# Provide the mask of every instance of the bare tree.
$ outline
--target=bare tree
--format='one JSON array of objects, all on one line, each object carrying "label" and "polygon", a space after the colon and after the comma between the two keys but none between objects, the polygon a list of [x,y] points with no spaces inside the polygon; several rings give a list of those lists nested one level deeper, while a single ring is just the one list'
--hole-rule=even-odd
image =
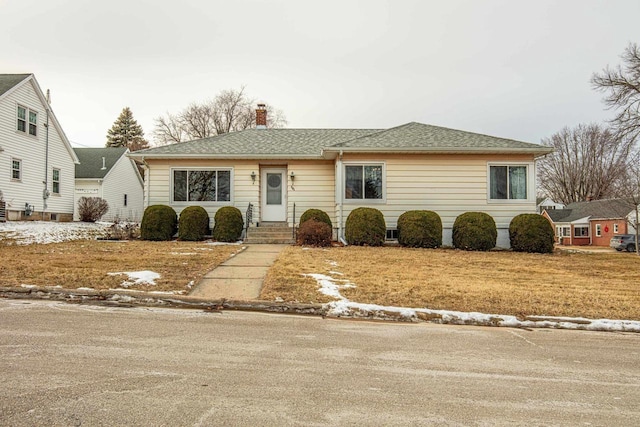
[{"label": "bare tree", "polygon": [[640,46],[635,43],[630,43],[621,56],[624,65],[613,68],[607,66],[600,74],[594,73],[591,80],[593,88],[606,94],[604,101],[609,108],[617,111],[617,115],[611,122],[622,137],[636,140],[640,135]]},{"label": "bare tree", "polygon": [[582,124],[573,129],[566,127],[549,138],[544,138],[541,144],[554,148],[554,152],[542,159],[538,165],[539,182],[544,193],[556,201],[566,204],[591,198],[596,199],[620,197],[625,194],[625,182],[631,155],[633,151],[633,141],[628,138],[622,138],[613,131],[595,124]]},{"label": "bare tree", "polygon": [[[242,87],[238,90],[223,90],[212,100],[199,103],[193,103],[178,114],[168,114],[155,118],[154,138],[156,145],[163,145],[171,143],[199,139],[255,127],[255,107],[257,103],[244,92],[246,88]],[[280,128],[286,126],[287,122],[283,112],[267,104],[266,108],[268,117],[267,128]]]}]

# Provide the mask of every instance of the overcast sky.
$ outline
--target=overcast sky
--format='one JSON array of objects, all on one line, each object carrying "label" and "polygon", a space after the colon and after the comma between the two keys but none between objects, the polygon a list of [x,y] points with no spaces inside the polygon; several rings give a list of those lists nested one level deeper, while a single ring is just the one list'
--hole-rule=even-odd
[{"label": "overcast sky", "polygon": [[53,110],[74,146],[104,146],[107,132],[125,105],[130,107],[152,143],[153,118],[168,112],[176,113],[194,101],[208,100],[222,90],[245,86],[248,95],[283,110],[291,128],[387,128],[414,121],[536,143],[565,126],[604,121],[612,117],[589,82],[592,73],[620,63],[620,55],[630,42],[640,42],[640,0],[489,1],[485,0],[392,1],[216,0],[112,0],[99,2],[82,0],[0,0],[0,73],[34,73],[43,90],[51,89]]}]

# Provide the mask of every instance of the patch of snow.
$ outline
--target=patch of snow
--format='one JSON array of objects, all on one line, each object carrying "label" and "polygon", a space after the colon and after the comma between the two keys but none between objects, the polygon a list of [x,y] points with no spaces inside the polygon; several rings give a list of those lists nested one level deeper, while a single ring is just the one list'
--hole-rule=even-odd
[{"label": "patch of snow", "polygon": [[136,298],[126,295],[114,294],[110,299],[113,301],[127,302],[131,302],[136,300]]},{"label": "patch of snow", "polygon": [[110,225],[109,223],[60,222],[33,221],[9,221],[4,223],[0,223],[0,240],[14,240],[17,245],[42,244],[57,243],[74,240],[89,239],[93,239],[98,236],[103,236]]},{"label": "patch of snow", "polygon": [[[490,314],[475,312],[463,312],[448,310],[434,310],[426,308],[412,308],[360,303],[351,301],[343,296],[340,291],[342,289],[355,287],[355,285],[344,280],[321,274],[302,274],[305,276],[314,278],[318,284],[320,293],[336,298],[337,300],[324,305],[327,310],[327,315],[336,317],[345,316],[385,316],[389,313],[395,313],[400,317],[410,321],[416,320],[421,317],[431,318],[442,323],[491,325],[521,328],[553,328],[600,331],[635,332],[640,332],[640,321],[622,320],[577,318],[567,317],[529,316],[525,321],[510,315]],[[341,285],[335,282],[348,282]],[[342,274],[338,272],[330,272],[334,274]]]},{"label": "patch of snow", "polygon": [[342,276],[344,275],[343,273],[335,271],[329,271],[330,274]]},{"label": "patch of snow", "polygon": [[338,267],[338,263],[336,261],[326,260],[326,262],[330,264],[330,265],[334,267]]},{"label": "patch of snow", "polygon": [[85,291],[92,291],[95,289],[91,288],[85,287],[79,287],[81,288],[77,288],[76,290]]},{"label": "patch of snow", "polygon": [[123,272],[111,272],[106,274],[114,276],[117,275],[127,275],[129,279],[125,281],[120,285],[126,288],[135,285],[143,284],[156,285],[155,280],[161,278],[160,274],[152,271],[144,270],[145,271]]},{"label": "patch of snow", "polygon": [[27,284],[22,284],[20,285],[22,288],[26,288],[31,289],[39,287],[37,285]]},{"label": "patch of snow", "polygon": [[179,255],[177,256],[183,255],[190,256],[197,255],[197,253],[193,252],[170,252],[170,255]]},{"label": "patch of snow", "polygon": [[244,242],[243,241],[229,242],[220,242],[217,241],[213,242],[208,242],[205,244],[214,246],[233,245],[240,245]]}]

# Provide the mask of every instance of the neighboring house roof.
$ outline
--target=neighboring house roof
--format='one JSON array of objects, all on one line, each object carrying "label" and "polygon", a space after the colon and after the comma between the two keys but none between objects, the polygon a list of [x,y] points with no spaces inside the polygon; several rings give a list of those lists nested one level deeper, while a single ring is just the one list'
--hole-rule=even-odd
[{"label": "neighboring house roof", "polygon": [[0,74],[0,96],[14,87],[19,83],[31,75],[29,74]]},{"label": "neighboring house roof", "polygon": [[287,158],[317,158],[335,156],[337,152],[420,152],[443,153],[531,153],[542,155],[552,151],[549,147],[517,141],[412,122],[408,124],[385,130],[377,129],[252,129],[186,142],[132,152],[129,157],[188,158],[201,157],[254,158],[268,157]]},{"label": "neighboring house roof", "polygon": [[73,162],[77,164],[78,160],[65,133],[64,132],[50,106],[45,96],[33,74],[0,74],[0,100],[16,89],[20,86],[28,82],[32,82],[33,87],[41,103],[46,109],[48,113],[47,116],[59,133],[63,143],[67,151],[73,160]]},{"label": "neighboring house roof", "polygon": [[75,169],[75,179],[103,179],[117,162],[127,151],[127,147],[119,147],[117,148],[73,148],[81,164],[76,164]]},{"label": "neighboring house roof", "polygon": [[625,218],[631,211],[635,210],[635,205],[631,199],[607,199],[603,200],[597,200],[586,202],[575,202],[567,205],[565,209],[546,210],[546,212],[553,222],[572,222],[582,218],[597,219],[608,219]]}]

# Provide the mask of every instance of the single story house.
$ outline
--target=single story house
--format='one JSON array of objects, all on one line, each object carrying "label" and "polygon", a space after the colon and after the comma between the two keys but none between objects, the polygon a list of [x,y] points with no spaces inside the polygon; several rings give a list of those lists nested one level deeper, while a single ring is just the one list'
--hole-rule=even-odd
[{"label": "single story house", "polygon": [[74,202],[74,169],[78,160],[69,142],[49,103],[48,97],[42,91],[33,74],[0,74],[0,220],[36,220],[71,221],[73,216]]},{"label": "single story house", "polygon": [[547,218],[555,229],[557,242],[565,245],[578,245],[609,246],[609,241],[614,235],[635,233],[635,214],[636,206],[632,199],[608,199],[572,203],[561,209],[545,210],[542,215]]},{"label": "single story house", "polygon": [[535,159],[552,151],[540,145],[413,122],[387,129],[267,129],[265,110],[258,106],[257,128],[133,152],[129,156],[143,163],[146,169],[145,188],[145,205],[168,204],[179,213],[185,206],[202,205],[212,217],[220,206],[236,206],[254,226],[274,222],[293,226],[306,209],[317,208],[328,213],[334,225],[336,236],[343,240],[345,222],[352,209],[365,206],[379,209],[384,215],[389,237],[394,237],[398,217],[407,210],[433,210],[441,216],[443,223],[443,244],[452,244],[452,224],[458,215],[471,211],[482,211],[492,215],[498,227],[498,246],[509,247],[508,226],[513,217],[520,213],[536,213]]},{"label": "single story house", "polygon": [[78,207],[78,200],[82,197],[99,197],[107,201],[109,208],[108,212],[102,217],[102,221],[113,221],[117,220],[137,222],[141,220],[143,212],[143,181],[137,166],[133,160],[127,157],[129,150],[125,147],[115,148],[73,148],[80,162],[75,168],[75,181],[74,220],[79,220]]}]

